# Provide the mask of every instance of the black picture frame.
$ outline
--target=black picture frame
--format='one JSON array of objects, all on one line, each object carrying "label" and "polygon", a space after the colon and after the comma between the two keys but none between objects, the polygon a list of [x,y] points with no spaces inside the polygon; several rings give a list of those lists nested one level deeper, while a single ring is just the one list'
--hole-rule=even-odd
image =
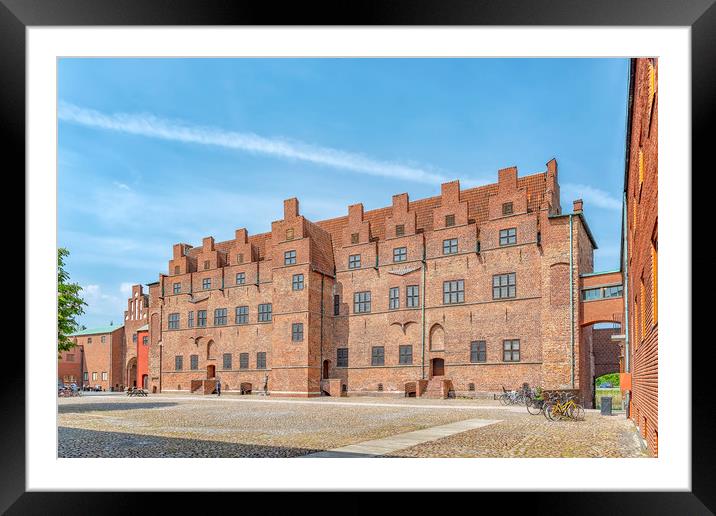
[{"label": "black picture frame", "polygon": [[[26,27],[33,26],[141,25],[419,25],[665,26],[687,26],[691,28],[692,116],[692,169],[713,170],[706,156],[712,144],[710,127],[713,123],[716,85],[716,8],[713,0],[584,0],[483,0],[429,1],[407,0],[317,3],[293,2],[278,7],[270,2],[239,2],[227,0],[176,0],[172,2],[152,0],[0,0],[0,114],[4,164],[14,163],[17,170],[25,168],[25,73]],[[709,360],[701,358],[692,364],[692,399],[692,490],[688,492],[575,492],[560,494],[558,507],[549,504],[550,493],[509,494],[512,503],[523,503],[533,511],[548,510],[552,514],[711,514],[716,506],[714,467],[713,427],[708,423],[712,417]],[[21,387],[1,390],[3,422],[0,449],[2,480],[0,484],[0,510],[12,514],[103,514],[126,513],[148,504],[148,494],[130,493],[27,493],[25,487],[25,386],[25,355],[12,355],[12,366],[4,370],[4,384]],[[370,498],[350,496],[350,512],[376,510]],[[403,501],[403,512],[425,509],[424,497],[412,495]],[[479,506],[487,507],[490,502],[504,503],[505,493],[481,493]],[[171,493],[161,493],[162,503],[179,503],[187,510],[186,497]],[[214,493],[217,510],[226,497]],[[668,416],[668,406],[660,409]]]}]

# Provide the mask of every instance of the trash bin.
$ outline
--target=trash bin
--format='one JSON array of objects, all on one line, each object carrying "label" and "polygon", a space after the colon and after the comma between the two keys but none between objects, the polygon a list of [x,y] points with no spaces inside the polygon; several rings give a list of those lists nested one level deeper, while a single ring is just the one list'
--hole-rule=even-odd
[{"label": "trash bin", "polygon": [[613,398],[610,396],[605,396],[600,398],[601,415],[605,415],[609,416],[612,415],[612,402]]}]

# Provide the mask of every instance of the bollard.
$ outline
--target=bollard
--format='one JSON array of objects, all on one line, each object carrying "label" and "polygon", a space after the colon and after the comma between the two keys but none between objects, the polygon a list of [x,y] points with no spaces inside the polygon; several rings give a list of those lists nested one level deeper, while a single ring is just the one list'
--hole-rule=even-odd
[{"label": "bollard", "polygon": [[609,416],[612,415],[612,399],[614,399],[610,396],[606,397],[606,396],[600,398],[601,408],[601,415],[605,415]]}]

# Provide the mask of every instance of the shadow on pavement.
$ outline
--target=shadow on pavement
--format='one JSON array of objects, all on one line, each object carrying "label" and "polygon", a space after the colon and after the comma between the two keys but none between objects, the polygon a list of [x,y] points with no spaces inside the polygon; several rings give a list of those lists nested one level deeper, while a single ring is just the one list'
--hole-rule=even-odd
[{"label": "shadow on pavement", "polygon": [[278,458],[297,457],[323,450],[224,442],[220,441],[167,437],[117,432],[105,432],[65,427],[58,427],[58,457],[63,458],[83,457],[98,458],[252,458]]},{"label": "shadow on pavement", "polygon": [[64,404],[58,405],[58,414],[102,411],[123,410],[134,410],[158,408],[164,408],[179,405],[175,402],[151,402],[147,403],[102,403],[80,404]]}]

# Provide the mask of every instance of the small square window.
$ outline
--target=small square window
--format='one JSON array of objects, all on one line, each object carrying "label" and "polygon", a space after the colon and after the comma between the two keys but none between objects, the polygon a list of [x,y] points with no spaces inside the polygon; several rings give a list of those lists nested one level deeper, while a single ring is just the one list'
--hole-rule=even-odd
[{"label": "small square window", "polygon": [[175,266],[174,269],[174,274],[176,275],[180,274],[180,266]]},{"label": "small square window", "polygon": [[240,366],[239,364],[240,369],[248,369],[249,367],[249,354],[247,353],[240,353]]},{"label": "small square window", "polygon": [[414,308],[419,306],[419,285],[411,285],[406,287],[406,306],[409,308]]},{"label": "small square window", "polygon": [[503,361],[508,362],[520,362],[520,340],[503,340]]},{"label": "small square window", "polygon": [[211,279],[209,278],[204,278],[202,281],[202,288],[205,290],[207,290],[211,288]]},{"label": "small square window", "polygon": [[227,324],[227,308],[217,308],[214,312],[214,326],[221,326]]},{"label": "small square window", "polygon": [[296,291],[303,290],[304,288],[304,275],[302,274],[295,274],[297,275],[293,275],[292,282],[292,290]]},{"label": "small square window", "polygon": [[243,253],[239,253],[237,256],[237,263],[239,264],[243,264],[244,260],[244,255]]},{"label": "small square window", "polygon": [[289,250],[291,251],[286,251],[284,254],[284,265],[289,265],[296,264],[296,251],[294,250]]},{"label": "small square window", "polygon": [[235,308],[235,324],[248,324],[248,306],[240,306]]},{"label": "small square window", "polygon": [[445,225],[446,227],[450,227],[455,225],[455,214],[445,215]]},{"label": "small square window", "polygon": [[412,364],[413,360],[412,351],[412,345],[400,345],[399,348],[399,364]]},{"label": "small square window", "polygon": [[293,240],[294,238],[294,229],[292,228],[290,228],[286,230],[286,240]]},{"label": "small square window", "polygon": [[210,268],[210,262],[211,261],[207,260],[205,261],[204,262],[204,268],[205,270]]},{"label": "small square window", "polygon": [[449,304],[464,303],[464,280],[454,280],[452,281],[445,281],[443,284],[443,304]]},{"label": "small square window", "polygon": [[456,254],[458,251],[458,239],[448,239],[443,241],[443,255]]},{"label": "small square window", "polygon": [[404,235],[405,233],[405,228],[403,224],[401,224],[395,226],[395,233],[396,237],[399,237]]},{"label": "small square window", "polygon": [[512,201],[507,203],[503,203],[502,206],[502,214],[505,215],[509,215],[513,214],[513,205]]},{"label": "small square window", "polygon": [[371,310],[371,291],[366,291],[362,292],[354,292],[354,313],[369,313]]},{"label": "small square window", "polygon": [[168,329],[179,329],[179,313],[170,313],[168,317]]},{"label": "small square window", "polygon": [[395,262],[399,262],[406,261],[407,259],[407,248],[405,247],[401,247],[397,248],[393,248],[393,261]]},{"label": "small square window", "polygon": [[179,282],[177,282],[173,284],[173,292],[174,294],[178,294],[181,293],[181,283]]},{"label": "small square window", "polygon": [[493,299],[497,299],[512,298],[516,297],[516,277],[515,273],[507,273],[509,274],[495,275],[493,277]]},{"label": "small square window", "polygon": [[517,243],[516,234],[516,228],[509,228],[500,230],[499,235],[499,246],[513,245]]},{"label": "small square window", "polygon": [[292,326],[292,341],[296,342],[301,341],[303,341],[303,323],[293,323]]},{"label": "small square window", "polygon": [[472,341],[470,348],[470,362],[475,363],[486,362],[486,341]]},{"label": "small square window", "polygon": [[351,255],[349,256],[348,267],[350,269],[359,269],[361,266],[361,257],[360,253],[355,255]]},{"label": "small square window", "polygon": [[272,319],[272,303],[267,303],[265,304],[259,304],[258,309],[258,322],[270,322]]},{"label": "small square window", "polygon": [[351,236],[351,243],[354,244],[358,244],[359,242],[359,233],[352,233]]},{"label": "small square window", "polygon": [[241,285],[245,284],[245,273],[243,272],[241,272],[236,274],[236,285]]}]

